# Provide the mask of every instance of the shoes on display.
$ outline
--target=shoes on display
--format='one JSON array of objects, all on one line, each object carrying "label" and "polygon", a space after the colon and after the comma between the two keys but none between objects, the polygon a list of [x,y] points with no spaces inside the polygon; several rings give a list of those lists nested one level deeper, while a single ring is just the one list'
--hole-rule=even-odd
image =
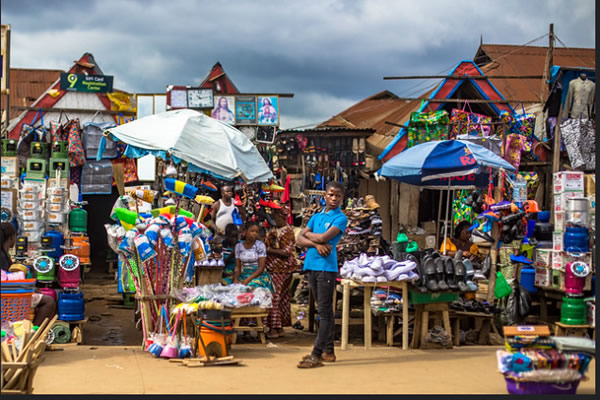
[{"label": "shoes on display", "polygon": [[474,270],[471,262],[469,259],[465,259],[464,261],[463,259],[463,264],[465,267],[465,282],[467,285],[469,289],[469,291],[473,292],[478,290],[478,285],[473,282],[472,280],[474,276]]},{"label": "shoes on display", "polygon": [[436,280],[436,270],[433,258],[429,257],[424,260],[423,272],[425,279],[425,285],[428,290],[432,292],[435,292],[439,290],[439,287]]},{"label": "shoes on display", "polygon": [[454,264],[451,258],[449,257],[442,257],[444,265],[444,270],[446,279],[446,283],[448,284],[449,289],[453,291],[458,290],[458,286],[454,272]]},{"label": "shoes on display", "polygon": [[449,287],[445,280],[444,267],[443,257],[440,257],[436,259],[435,258],[434,262],[436,273],[436,280],[438,285],[438,289],[441,291],[446,291],[450,288]]},{"label": "shoes on display", "polygon": [[201,186],[209,190],[210,191],[216,192],[217,191],[217,187],[211,182],[209,180],[203,179],[202,180],[200,183]]},{"label": "shoes on display", "polygon": [[462,292],[468,292],[469,288],[465,282],[465,267],[462,260],[458,260],[454,259],[454,268],[456,280],[457,281],[458,289]]},{"label": "shoes on display", "polygon": [[480,237],[481,238],[488,242],[493,243],[494,241],[494,239],[487,233],[481,231],[477,229],[474,229],[472,232],[474,236]]}]

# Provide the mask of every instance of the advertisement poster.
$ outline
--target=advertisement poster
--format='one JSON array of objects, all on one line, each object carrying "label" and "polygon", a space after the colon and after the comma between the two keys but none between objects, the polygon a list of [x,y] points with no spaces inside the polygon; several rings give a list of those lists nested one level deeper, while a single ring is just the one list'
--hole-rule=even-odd
[{"label": "advertisement poster", "polygon": [[235,98],[236,123],[241,125],[246,124],[251,125],[256,124],[256,97],[252,96],[239,96]]},{"label": "advertisement poster", "polygon": [[279,125],[279,117],[278,96],[258,96],[258,125]]},{"label": "advertisement poster", "polygon": [[235,96],[215,96],[215,108],[212,110],[211,117],[218,120],[232,124],[235,124],[236,120],[235,115]]}]

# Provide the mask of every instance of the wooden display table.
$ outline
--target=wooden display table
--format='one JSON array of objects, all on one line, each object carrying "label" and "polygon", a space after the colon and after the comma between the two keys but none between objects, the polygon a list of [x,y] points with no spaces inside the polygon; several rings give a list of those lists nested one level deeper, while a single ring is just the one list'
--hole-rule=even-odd
[{"label": "wooden display table", "polygon": [[489,337],[490,331],[499,334],[493,322],[494,314],[488,314],[484,313],[450,310],[450,319],[452,320],[453,328],[452,334],[455,347],[460,345],[460,320],[471,318],[475,319],[475,329],[479,330],[478,345],[485,345],[489,344]]},{"label": "wooden display table", "polygon": [[[257,332],[262,344],[266,344],[265,331],[265,327],[262,321],[262,318],[267,317],[271,313],[269,309],[255,306],[257,307],[245,307],[233,309],[231,315],[233,325],[232,344],[235,344],[237,339],[237,332],[246,331],[253,331]],[[255,320],[257,326],[240,326],[240,322],[242,318],[247,318]]]},{"label": "wooden display table", "polygon": [[569,336],[569,332],[574,332],[573,336],[579,336],[584,337],[589,329],[593,329],[593,338],[595,341],[595,327],[590,325],[570,325],[564,324],[560,322],[555,322],[555,329],[554,336]]},{"label": "wooden display table", "polygon": [[[402,297],[403,301],[402,308],[402,317],[403,321],[402,330],[402,350],[408,349],[408,289],[406,281],[368,283],[346,279],[342,279],[341,283],[343,287],[342,333],[341,342],[341,349],[346,350],[348,346],[348,334],[350,322],[350,292],[352,287],[364,287],[363,300],[364,345],[366,350],[372,347],[372,315],[370,302],[372,291],[374,287],[394,287],[402,289]],[[389,331],[389,320],[388,322],[388,333]],[[393,318],[390,318],[392,322],[393,325]],[[388,336],[388,343],[390,339]]]},{"label": "wooden display table", "polygon": [[416,309],[413,335],[413,339],[411,343],[411,348],[423,348],[424,340],[429,328],[429,321],[430,313],[434,313],[438,312],[442,314],[443,325],[445,330],[450,337],[451,342],[452,340],[452,333],[450,325],[449,312],[449,303],[445,302],[439,302],[437,303],[415,304]]}]

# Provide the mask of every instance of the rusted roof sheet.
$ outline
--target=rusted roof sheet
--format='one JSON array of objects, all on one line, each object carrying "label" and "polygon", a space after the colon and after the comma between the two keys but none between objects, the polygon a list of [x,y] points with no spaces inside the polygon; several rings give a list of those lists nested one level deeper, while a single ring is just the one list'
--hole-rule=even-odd
[{"label": "rusted roof sheet", "polygon": [[[65,71],[52,69],[38,69],[16,68],[10,68],[10,106],[30,106],[54,83],[60,78],[60,74]],[[21,114],[22,110],[10,110],[9,119],[15,118]],[[6,96],[2,95],[2,100],[3,110],[6,105]]]},{"label": "rusted roof sheet", "polygon": [[[545,82],[541,79],[493,79],[493,75],[543,75],[547,65],[548,47],[483,44],[478,50],[474,60],[480,65],[482,70],[488,77],[491,83],[503,94],[505,98],[526,101],[544,101]],[[560,47],[553,50],[553,64],[562,67],[574,67],[595,68],[595,48],[568,48]]]}]

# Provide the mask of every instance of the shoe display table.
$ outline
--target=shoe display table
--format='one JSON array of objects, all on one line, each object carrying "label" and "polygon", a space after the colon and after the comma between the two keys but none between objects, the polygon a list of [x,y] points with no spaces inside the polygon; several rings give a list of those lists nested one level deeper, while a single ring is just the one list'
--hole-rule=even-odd
[{"label": "shoe display table", "polygon": [[363,298],[363,314],[364,336],[364,345],[365,349],[371,348],[372,342],[372,315],[370,301],[372,292],[374,287],[394,287],[402,289],[402,318],[403,322],[402,327],[402,349],[407,351],[408,347],[408,317],[408,287],[406,281],[368,283],[346,279],[342,279],[341,283],[343,287],[342,333],[341,342],[341,349],[346,350],[348,346],[348,334],[350,322],[350,296],[351,288],[356,287],[364,287]]},{"label": "shoe display table", "polygon": [[436,303],[419,304],[415,304],[416,309],[413,335],[413,339],[411,342],[411,348],[422,348],[425,343],[425,337],[429,329],[429,323],[430,313],[441,313],[442,315],[443,327],[450,337],[450,343],[452,343],[452,333],[450,325],[449,310],[449,302],[434,302]]},{"label": "shoe display table", "polygon": [[[233,322],[232,344],[235,344],[237,340],[237,332],[248,331],[253,331],[257,332],[262,344],[266,344],[265,333],[264,334],[265,328],[262,318],[269,316],[270,309],[259,307],[248,306],[234,309],[231,314],[231,318]],[[242,318],[247,318],[256,323],[256,326],[240,326],[240,322]]]}]

